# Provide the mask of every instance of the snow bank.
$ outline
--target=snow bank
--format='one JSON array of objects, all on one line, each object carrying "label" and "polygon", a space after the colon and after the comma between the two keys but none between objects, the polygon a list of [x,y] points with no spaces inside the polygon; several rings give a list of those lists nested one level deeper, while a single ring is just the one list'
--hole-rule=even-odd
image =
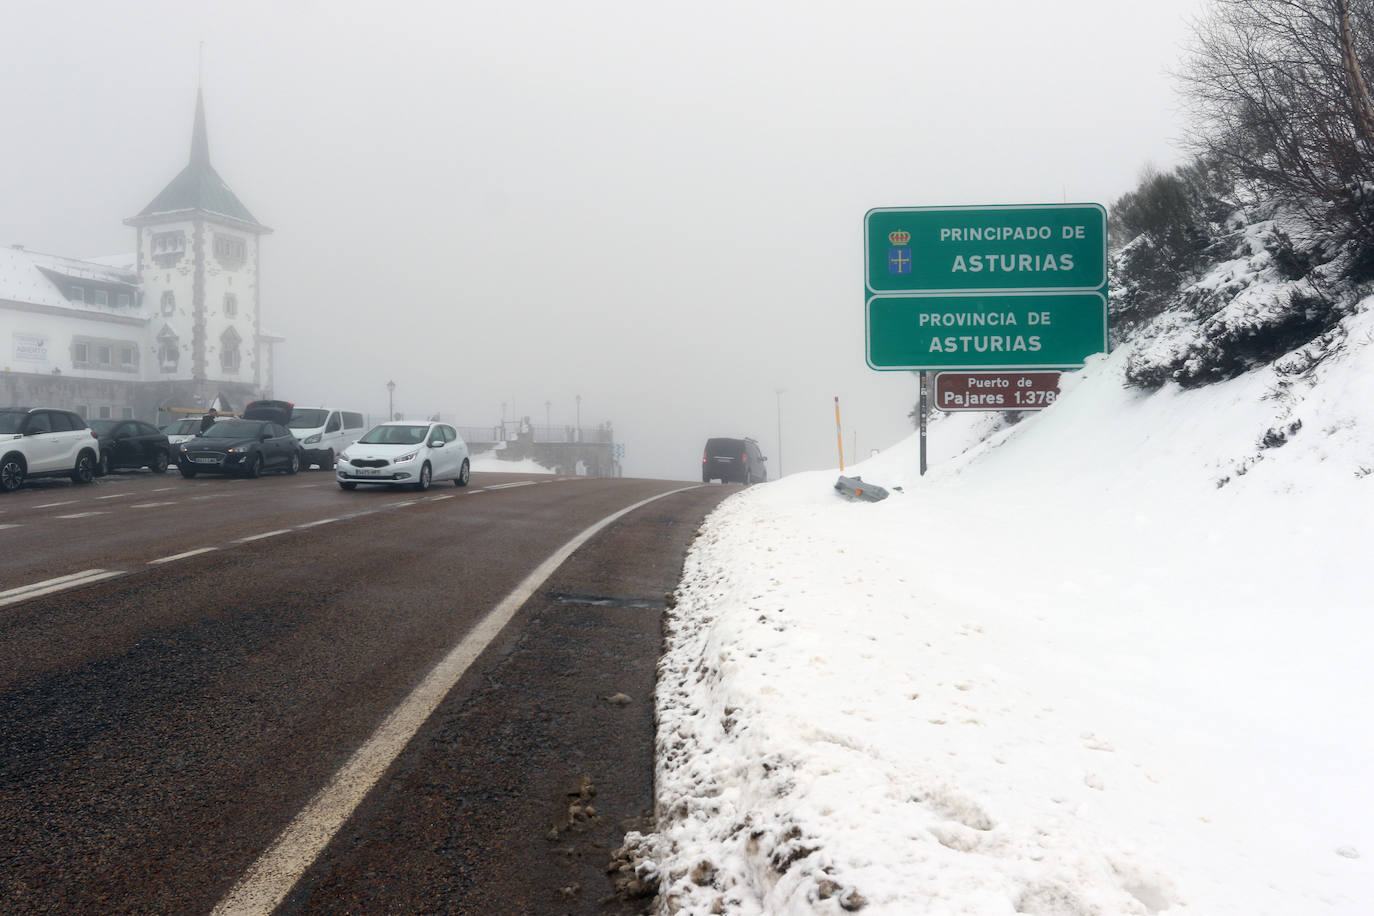
[{"label": "snow bank", "polygon": [[658,834],[628,837],[642,875],[659,877],[661,913],[1269,914],[1369,913],[1374,896],[1374,747],[1367,699],[1374,694],[1374,576],[1369,563],[1374,455],[1374,299],[1345,321],[1346,344],[1298,373],[1271,366],[1207,388],[1140,393],[1121,384],[1129,346],[1073,375],[1055,407],[1003,430],[994,415],[956,414],[930,424],[931,472],[920,478],[915,437],[846,472],[896,490],[882,504],[844,503],[832,489],[837,472],[798,474],[733,496],[709,518],[688,556],[659,678]]}]

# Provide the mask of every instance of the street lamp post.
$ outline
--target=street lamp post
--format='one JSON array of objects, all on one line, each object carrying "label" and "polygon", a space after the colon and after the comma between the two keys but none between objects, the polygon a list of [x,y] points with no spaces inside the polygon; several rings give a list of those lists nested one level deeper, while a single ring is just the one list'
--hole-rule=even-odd
[{"label": "street lamp post", "polygon": [[777,469],[776,476],[780,478],[782,475],[782,446],[781,423],[780,402],[781,396],[787,389],[775,389],[775,393],[777,400]]},{"label": "street lamp post", "polygon": [[396,387],[394,381],[388,381],[386,385],[388,392],[388,421],[394,420],[395,416],[394,411],[394,391]]},{"label": "street lamp post", "polygon": [[580,411],[581,395],[575,395],[576,413],[575,441],[581,442]]},{"label": "street lamp post", "polygon": [[545,405],[546,407],[546,429],[551,428],[551,401],[546,401]]}]

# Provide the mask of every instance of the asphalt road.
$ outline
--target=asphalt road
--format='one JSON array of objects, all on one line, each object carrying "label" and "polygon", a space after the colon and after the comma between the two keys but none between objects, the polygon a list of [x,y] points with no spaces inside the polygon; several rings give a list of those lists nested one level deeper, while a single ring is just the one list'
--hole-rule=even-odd
[{"label": "asphalt road", "polygon": [[[239,480],[129,472],[81,488],[62,481],[36,483],[0,498],[0,910],[5,913],[327,913],[639,913],[648,901],[617,898],[605,870],[621,837],[651,812],[653,772],[652,690],[665,597],[677,581],[684,552],[706,513],[735,488],[665,481],[475,474],[468,489],[438,486],[425,493],[364,488],[345,494],[322,471]],[[379,733],[454,657],[465,638],[479,645],[406,732],[396,725],[395,754],[374,759],[375,783],[341,780]],[[342,784],[357,796],[332,808],[331,827],[307,819]],[[623,509],[659,496],[610,522],[572,550],[571,540]],[[309,843],[273,843],[300,823]],[[267,872],[269,890],[244,889]],[[509,623],[485,618],[504,606]]]}]

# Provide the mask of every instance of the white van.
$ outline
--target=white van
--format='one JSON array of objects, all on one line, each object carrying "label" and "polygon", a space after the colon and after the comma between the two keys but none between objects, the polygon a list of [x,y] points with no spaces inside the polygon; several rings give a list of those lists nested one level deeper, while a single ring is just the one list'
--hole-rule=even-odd
[{"label": "white van", "polygon": [[323,470],[333,470],[336,455],[354,443],[365,431],[364,418],[361,413],[325,407],[308,407],[294,406],[287,426],[301,442],[305,451],[304,467],[317,465]]}]

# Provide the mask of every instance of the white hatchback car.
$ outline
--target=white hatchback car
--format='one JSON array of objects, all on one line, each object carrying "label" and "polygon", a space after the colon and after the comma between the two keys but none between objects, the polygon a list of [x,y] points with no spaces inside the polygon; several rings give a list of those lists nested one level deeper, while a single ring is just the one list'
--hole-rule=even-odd
[{"label": "white hatchback car", "polygon": [[337,482],[343,490],[354,490],[359,483],[397,485],[409,485],[420,491],[427,490],[433,481],[452,480],[457,487],[467,486],[470,476],[470,460],[466,444],[452,426],[434,422],[394,421],[376,425],[338,455],[335,466]]}]

